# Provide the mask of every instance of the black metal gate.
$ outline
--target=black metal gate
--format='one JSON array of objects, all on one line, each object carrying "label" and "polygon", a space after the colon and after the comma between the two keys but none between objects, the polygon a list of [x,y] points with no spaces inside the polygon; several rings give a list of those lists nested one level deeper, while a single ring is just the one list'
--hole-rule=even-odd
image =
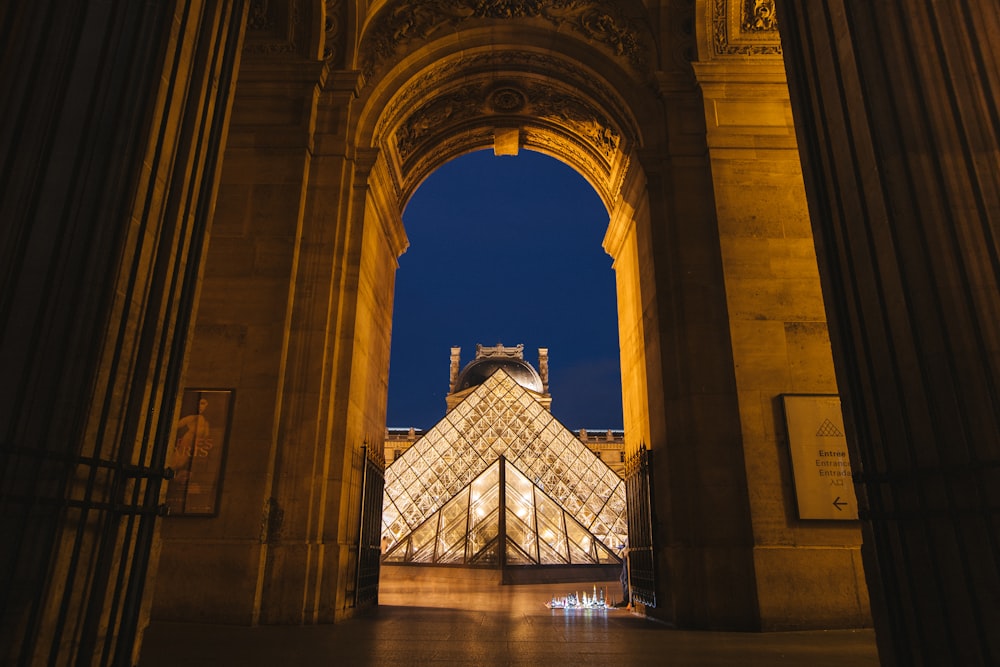
[{"label": "black metal gate", "polygon": [[637,452],[626,460],[626,484],[627,516],[629,543],[629,574],[631,601],[656,608],[656,575],[653,527],[651,470],[650,465],[651,454],[642,443]]},{"label": "black metal gate", "polygon": [[[19,610],[22,633],[20,648],[5,656],[19,664],[31,662],[31,654],[55,658],[68,635],[78,642],[76,653],[89,664],[128,665],[136,632],[155,520],[165,512],[158,499],[165,470],[91,457],[70,457],[56,452],[23,448],[7,448],[0,460],[0,486],[5,490],[0,508],[6,516],[19,518],[21,542],[15,548],[5,549],[2,593],[7,607]],[[47,586],[59,590],[58,609],[44,608],[46,597],[35,594],[42,584],[38,577],[47,578]]]},{"label": "black metal gate", "polygon": [[358,547],[358,560],[355,593],[355,607],[364,607],[377,605],[381,554],[381,528],[384,486],[384,474],[385,464],[380,447],[367,445],[362,446],[363,465],[361,506]]}]

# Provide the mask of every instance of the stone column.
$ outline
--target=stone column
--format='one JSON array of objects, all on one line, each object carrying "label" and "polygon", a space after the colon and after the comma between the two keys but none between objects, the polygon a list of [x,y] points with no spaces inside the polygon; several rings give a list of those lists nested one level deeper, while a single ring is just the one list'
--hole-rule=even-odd
[{"label": "stone column", "polygon": [[669,151],[646,150],[637,154],[623,190],[623,201],[612,214],[604,248],[614,257],[618,294],[626,438],[630,453],[642,442],[651,450],[655,493],[653,538],[657,548],[657,606],[644,611],[682,627],[748,629],[760,627],[754,590],[753,545],[724,282],[700,96],[690,89],[668,91]]},{"label": "stone column", "polygon": [[538,350],[538,374],[542,379],[542,393],[549,394],[549,348],[545,347],[540,347]]},{"label": "stone column", "polygon": [[660,574],[669,578],[677,624],[687,627],[741,629],[758,629],[751,520],[725,289],[708,156],[695,154],[698,138],[685,137],[690,153],[642,156],[649,197],[649,231],[639,231],[640,248],[648,244],[652,268],[644,320],[655,313],[655,321],[649,321],[645,334],[661,352],[648,372],[662,377],[662,398],[649,390],[650,412],[661,412],[664,432],[651,431],[652,464],[658,512],[664,527],[659,536],[665,548]]},{"label": "stone column", "polygon": [[867,626],[871,623],[860,555],[861,538],[858,521],[802,520],[797,512],[795,481],[804,486],[807,479],[794,480],[781,400],[781,394],[838,394],[817,267],[783,67],[779,59],[738,60],[720,58],[694,64],[703,95],[725,281],[754,537],[754,567],[762,630]]},{"label": "stone column", "polygon": [[[312,134],[323,64],[288,55],[277,57],[246,54],[240,74],[201,291],[198,315],[184,386],[234,390],[231,425],[216,517],[167,517],[162,526],[164,542],[153,617],[246,624],[260,621],[265,609],[286,606],[293,611],[273,612],[288,622],[302,622],[302,572],[287,575],[286,590],[294,589],[296,598],[286,604],[265,596],[266,571],[274,568],[272,550],[288,545],[285,537],[294,514],[279,491],[281,468],[289,457],[308,454],[317,418],[322,346],[307,347],[316,329],[321,336],[326,324],[325,304],[313,318],[298,317],[295,310],[310,307],[312,294],[324,305],[321,287],[299,279],[300,275],[330,264],[331,259],[313,260],[309,251],[316,238],[304,235],[303,212],[312,161]],[[310,406],[302,394],[314,391]]]},{"label": "stone column", "polygon": [[1000,4],[975,1],[893,3],[864,0],[826,0],[814,2],[781,2],[778,13],[839,385],[843,396],[863,521],[865,569],[869,582],[881,660],[886,665],[984,665],[1000,663],[1000,446],[1000,270],[997,231],[1000,227],[1000,92]]},{"label": "stone column", "polygon": [[[206,269],[197,328],[186,385],[234,388],[236,399],[219,516],[195,521],[179,518],[166,521],[162,574],[157,581],[156,617],[247,624],[296,624],[331,622],[352,612],[357,558],[362,444],[383,441],[395,261],[406,245],[399,215],[385,187],[377,151],[355,150],[346,140],[345,122],[356,85],[356,72],[330,72],[323,63],[285,57],[248,59],[240,78],[215,227]],[[188,564],[196,558],[201,566],[193,573]]]}]

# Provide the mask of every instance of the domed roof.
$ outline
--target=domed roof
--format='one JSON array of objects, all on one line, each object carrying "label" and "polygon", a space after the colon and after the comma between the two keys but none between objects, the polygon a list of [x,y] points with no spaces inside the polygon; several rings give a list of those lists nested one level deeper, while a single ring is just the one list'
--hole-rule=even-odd
[{"label": "domed roof", "polygon": [[531,365],[525,360],[511,357],[482,357],[469,362],[461,372],[456,381],[454,389],[456,393],[481,384],[489,377],[501,368],[509,374],[513,380],[523,387],[540,394],[544,392],[543,384],[539,375]]}]

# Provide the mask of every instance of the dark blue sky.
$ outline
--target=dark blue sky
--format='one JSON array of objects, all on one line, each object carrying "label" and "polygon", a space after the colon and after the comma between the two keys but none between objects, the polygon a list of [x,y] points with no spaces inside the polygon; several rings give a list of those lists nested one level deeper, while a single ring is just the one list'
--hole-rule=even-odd
[{"label": "dark blue sky", "polygon": [[622,417],[615,289],[611,259],[600,247],[609,216],[591,186],[571,168],[547,156],[523,150],[517,157],[495,157],[491,151],[481,151],[455,159],[434,172],[410,199],[403,217],[411,246],[399,260],[394,310],[387,424],[394,427],[430,428],[443,416],[448,388],[450,347],[462,347],[462,366],[474,358],[476,344],[525,345],[525,358],[537,368],[537,347],[549,347],[552,412],[568,428],[622,428]]}]

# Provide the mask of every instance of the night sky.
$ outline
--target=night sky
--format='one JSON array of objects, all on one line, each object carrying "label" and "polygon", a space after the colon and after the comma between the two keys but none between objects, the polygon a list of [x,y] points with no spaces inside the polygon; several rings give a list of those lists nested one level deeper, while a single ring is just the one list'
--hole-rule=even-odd
[{"label": "night sky", "polygon": [[525,358],[537,368],[537,347],[548,347],[553,415],[572,430],[622,428],[622,417],[615,289],[612,261],[601,246],[609,215],[591,186],[571,168],[547,156],[524,150],[517,156],[495,157],[491,151],[480,151],[453,160],[435,171],[412,196],[403,216],[411,247],[399,258],[393,322],[387,426],[429,428],[444,416],[449,377],[450,347],[462,347],[461,368],[475,357],[475,345],[525,345]]}]

